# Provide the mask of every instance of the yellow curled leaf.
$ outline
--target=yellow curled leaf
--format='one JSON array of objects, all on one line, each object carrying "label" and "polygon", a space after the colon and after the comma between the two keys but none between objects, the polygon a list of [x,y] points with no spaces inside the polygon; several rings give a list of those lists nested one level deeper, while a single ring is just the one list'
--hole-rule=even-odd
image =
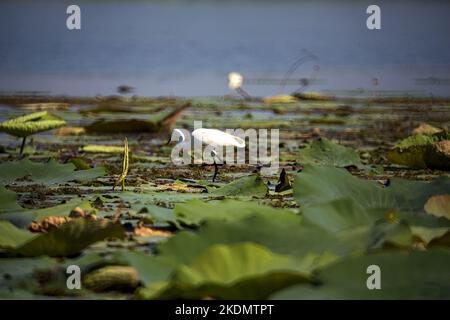
[{"label": "yellow curled leaf", "polygon": [[37,133],[50,130],[66,125],[66,122],[60,118],[50,114],[45,111],[42,111],[22,116],[12,119],[0,123],[0,131],[5,132],[11,135],[19,137],[25,137]]},{"label": "yellow curled leaf", "polygon": [[296,98],[290,95],[275,95],[277,96],[272,96],[266,97],[263,99],[264,103],[272,104],[275,103],[293,103],[298,101]]}]

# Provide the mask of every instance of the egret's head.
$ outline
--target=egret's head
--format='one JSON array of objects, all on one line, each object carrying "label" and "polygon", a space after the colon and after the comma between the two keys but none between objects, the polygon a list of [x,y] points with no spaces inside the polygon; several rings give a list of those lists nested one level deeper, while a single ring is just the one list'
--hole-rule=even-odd
[{"label": "egret's head", "polygon": [[182,130],[178,129],[173,129],[169,138],[166,144],[168,145],[169,144],[172,142],[181,142],[185,141],[186,138],[185,135]]},{"label": "egret's head", "polygon": [[228,85],[230,89],[235,90],[242,87],[244,79],[242,75],[236,72],[230,72],[228,76]]}]

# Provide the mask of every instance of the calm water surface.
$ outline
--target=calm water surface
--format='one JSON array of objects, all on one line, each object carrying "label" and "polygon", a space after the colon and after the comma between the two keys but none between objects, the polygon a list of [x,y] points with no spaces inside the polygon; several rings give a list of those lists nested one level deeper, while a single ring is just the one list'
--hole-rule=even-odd
[{"label": "calm water surface", "polygon": [[[303,64],[293,73],[292,78],[312,77],[318,81],[307,89],[314,90],[404,90],[439,95],[450,95],[450,70],[449,36],[450,32],[450,2],[436,1],[377,1],[382,10],[382,30],[369,32],[365,24],[367,7],[372,1],[121,1],[100,0],[52,1],[36,1],[4,0],[0,2],[0,91],[41,90],[56,94],[82,95],[113,94],[118,85],[125,84],[135,87],[135,93],[143,95],[173,95],[196,96],[228,94],[227,75],[230,71],[239,71],[247,78],[281,79],[292,64],[307,51],[318,58]],[[82,31],[68,31],[65,25],[67,4],[77,3],[82,9]],[[296,90],[295,85],[282,89],[278,86],[246,85],[247,91],[258,96]],[[418,82],[417,78],[440,78],[438,82]]]}]

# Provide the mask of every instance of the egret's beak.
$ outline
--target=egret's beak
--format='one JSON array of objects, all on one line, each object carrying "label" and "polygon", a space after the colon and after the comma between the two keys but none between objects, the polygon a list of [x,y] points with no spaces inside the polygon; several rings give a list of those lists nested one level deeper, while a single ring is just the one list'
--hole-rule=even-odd
[{"label": "egret's beak", "polygon": [[171,143],[173,139],[171,138],[175,138],[176,140],[177,136],[175,135],[174,137],[174,133],[177,133],[180,138],[181,136],[181,140],[182,142],[185,141],[185,136],[181,130],[179,129],[173,129],[173,130],[166,144],[167,145]]},{"label": "egret's beak", "polygon": [[167,139],[167,141],[164,145],[166,146],[170,144],[172,140],[173,130],[169,133],[168,141]]}]

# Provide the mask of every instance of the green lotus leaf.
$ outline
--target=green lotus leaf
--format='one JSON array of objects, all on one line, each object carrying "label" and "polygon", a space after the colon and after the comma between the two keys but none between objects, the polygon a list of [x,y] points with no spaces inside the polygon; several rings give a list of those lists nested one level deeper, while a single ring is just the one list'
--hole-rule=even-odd
[{"label": "green lotus leaf", "polygon": [[[448,276],[448,267],[450,263],[450,250],[436,249],[422,252],[406,252],[400,251],[384,252],[362,256],[352,256],[328,266],[320,270],[316,281],[321,284],[314,286],[308,285],[297,285],[279,292],[272,296],[272,299],[403,299],[450,299],[450,284]],[[373,274],[367,271],[369,266],[378,266],[380,270],[380,282],[381,288],[369,290],[367,283],[372,281],[369,277]]]},{"label": "green lotus leaf", "polygon": [[24,159],[20,161],[11,162],[5,162],[0,164],[0,183],[7,184],[14,182],[18,179],[21,179],[20,184],[34,184],[52,185],[59,184],[70,181],[88,181],[105,175],[106,171],[104,167],[98,167],[86,170],[80,170],[76,171],[76,167],[71,163],[63,164],[59,164],[56,160],[52,159],[46,163],[31,162],[29,159]]},{"label": "green lotus leaf", "polygon": [[139,215],[143,216],[146,221],[154,224],[161,225],[165,226],[174,225],[178,228],[181,228],[172,209],[161,207],[154,205],[149,204],[149,205],[134,207],[135,208],[139,208],[137,211]]},{"label": "green lotus leaf", "polygon": [[413,235],[419,238],[427,245],[431,242],[436,239],[438,239],[444,236],[450,231],[450,227],[435,228],[431,228],[415,226],[411,226],[411,231]]},{"label": "green lotus leaf", "polygon": [[303,165],[312,164],[328,166],[343,167],[355,166],[359,168],[363,168],[365,167],[361,162],[359,155],[354,149],[337,144],[323,137],[312,142],[306,147],[299,151],[298,162]]},{"label": "green lotus leaf", "polygon": [[214,190],[211,190],[211,193],[215,195],[226,196],[241,196],[260,197],[264,197],[267,193],[268,189],[259,175],[250,175],[252,176],[243,177]]},{"label": "green lotus leaf", "polygon": [[439,160],[439,158],[436,160],[435,154],[436,152],[433,147],[434,144],[441,141],[450,140],[450,132],[441,131],[430,135],[420,134],[410,136],[400,142],[391,150],[387,153],[388,160],[392,163],[406,166],[414,168],[432,168],[442,166],[444,167],[450,163],[450,159],[446,158]]},{"label": "green lotus leaf", "polygon": [[347,171],[339,168],[306,166],[304,170],[297,175],[294,181],[294,197],[301,206],[305,208],[344,198],[351,199],[359,208],[363,208],[367,211],[360,214],[374,214],[373,219],[379,218],[381,214],[395,213],[399,218],[407,220],[410,224],[431,227],[439,227],[450,226],[446,218],[439,218],[426,214],[424,210],[425,203],[431,196],[445,193],[450,187],[450,177],[441,177],[431,182],[411,181],[395,178],[391,179],[390,186],[384,187],[377,182],[364,180],[353,176]]},{"label": "green lotus leaf", "polygon": [[[370,230],[370,226],[364,226],[334,234],[311,223],[307,224],[302,222],[302,218],[285,210],[273,211],[262,211],[253,211],[253,214],[230,220],[209,220],[196,231],[183,231],[157,246],[157,250],[160,255],[166,257],[173,257],[176,262],[188,263],[203,250],[214,244],[231,244],[243,242],[255,242],[263,245],[277,253],[302,257],[308,253],[314,253],[318,254],[328,251],[338,256],[356,252],[363,252],[366,248]],[[238,203],[234,205],[235,210],[239,211]],[[259,205],[253,204],[255,209],[259,209]],[[243,204],[244,208],[251,204]]]},{"label": "green lotus leaf", "polygon": [[11,191],[0,185],[0,204],[1,202],[0,210],[0,214],[7,212],[14,212],[23,210],[23,209],[17,202],[17,195],[15,192]]},{"label": "green lotus leaf", "polygon": [[383,219],[374,224],[370,229],[367,239],[367,248],[371,250],[382,249],[386,247],[391,249],[395,248],[402,249],[408,249],[413,247],[414,242],[413,233],[411,229],[408,224],[403,221],[387,221]]},{"label": "green lotus leaf", "polygon": [[218,202],[205,202],[195,199],[184,203],[177,204],[174,209],[174,213],[178,221],[186,225],[193,226],[199,225],[203,222],[213,220],[221,220],[226,221],[243,219],[241,218],[258,213],[278,215],[283,214],[293,214],[288,210],[278,209],[267,206],[260,205],[250,202],[231,200],[226,200]]},{"label": "green lotus leaf", "polygon": [[323,203],[310,206],[303,209],[303,215],[305,219],[305,223],[311,223],[331,233],[338,233],[344,231],[349,230],[363,226],[370,226],[383,217],[383,212],[370,212],[362,206],[348,198],[340,198]]},{"label": "green lotus leaf", "polygon": [[137,270],[141,282],[146,286],[152,286],[158,283],[163,283],[169,279],[178,264],[172,257],[154,256],[141,252],[131,252],[127,251],[116,254],[117,257],[125,263]]},{"label": "green lotus leaf", "polygon": [[79,199],[73,199],[65,203],[44,208],[32,209],[23,208],[16,202],[17,194],[2,187],[0,187],[0,202],[4,193],[4,189],[9,198],[7,199],[3,196],[3,204],[0,209],[0,220],[8,221],[20,228],[26,228],[32,221],[36,221],[49,216],[69,216],[71,210],[77,207],[81,208],[87,212],[91,212],[95,209],[91,205],[89,200],[80,201]]},{"label": "green lotus leaf", "polygon": [[[199,198],[205,198],[209,197],[209,193],[193,193],[163,192],[137,192],[125,191],[120,194],[120,199],[127,203],[133,212],[140,215],[148,220],[150,220],[159,225],[172,225],[180,229],[182,228],[175,214],[173,209],[163,208],[155,205],[168,204],[177,204]],[[114,201],[116,199],[108,199],[103,199],[106,203]]]},{"label": "green lotus leaf", "polygon": [[200,254],[191,264],[179,266],[169,281],[164,284],[160,283],[148,287],[140,293],[140,297],[154,299],[181,298],[200,298],[209,297],[223,299],[265,299],[272,293],[283,288],[294,284],[308,281],[312,269],[321,263],[321,257],[309,258],[303,261],[289,256],[277,254],[260,245],[252,243],[242,243],[233,245],[213,245]]},{"label": "green lotus leaf", "polygon": [[435,239],[442,237],[450,228],[448,220],[427,214],[424,210],[424,203],[434,194],[439,194],[448,188],[449,178],[440,178],[428,183],[394,179],[389,187],[384,187],[374,182],[367,181],[354,177],[345,170],[323,167],[306,167],[304,171],[297,176],[294,182],[294,194],[302,207],[305,225],[313,225],[335,235],[341,240],[354,232],[360,233],[360,241],[365,242],[365,250],[382,248],[388,244],[399,248],[412,247],[417,238],[426,245]]},{"label": "green lotus leaf", "polygon": [[46,111],[42,111],[22,116],[12,119],[5,121],[0,124],[0,131],[5,132],[11,135],[19,137],[25,137],[37,133],[54,129],[66,125],[66,122],[60,118],[50,114]]},{"label": "green lotus leaf", "polygon": [[16,228],[14,225],[7,221],[0,221],[0,248],[5,249],[5,248],[12,249],[22,244],[36,236],[37,235],[25,230]]},{"label": "green lotus leaf", "polygon": [[[30,299],[45,298],[45,296],[37,292],[40,287],[39,280],[36,275],[36,271],[41,270],[45,270],[51,273],[57,263],[54,258],[44,257],[37,258],[2,258],[0,265],[0,299]],[[65,284],[63,281],[61,284]]]},{"label": "green lotus leaf", "polygon": [[124,236],[123,230],[120,224],[103,221],[92,221],[80,218],[67,222],[57,229],[52,230],[48,233],[36,235],[26,231],[16,228],[10,222],[0,221],[0,234],[2,234],[0,241],[0,247],[4,248],[8,251],[22,256],[31,257],[41,256],[45,255],[59,257],[74,255],[80,252],[92,243],[110,238],[115,238],[122,239]]},{"label": "green lotus leaf", "polygon": [[401,148],[401,149],[422,145],[426,145],[433,144],[433,143],[445,140],[450,140],[450,132],[442,131],[430,135],[420,134],[410,136],[404,139],[394,146],[397,148]]}]

